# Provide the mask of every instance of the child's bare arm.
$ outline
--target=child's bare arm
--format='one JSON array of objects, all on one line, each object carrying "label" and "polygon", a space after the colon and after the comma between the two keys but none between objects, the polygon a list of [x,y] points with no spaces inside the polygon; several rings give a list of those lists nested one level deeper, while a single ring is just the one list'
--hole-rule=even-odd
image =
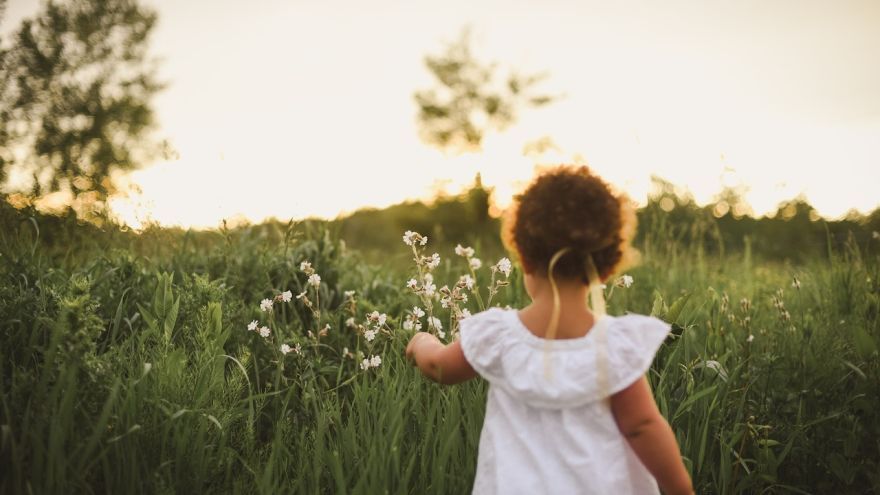
[{"label": "child's bare arm", "polygon": [[693,494],[692,482],[682,462],[678,445],[669,424],[659,412],[646,379],[642,378],[622,391],[612,396],[611,405],[618,427],[642,462],[657,481],[663,492],[668,495]]},{"label": "child's bare arm", "polygon": [[446,345],[442,344],[436,337],[429,333],[421,332],[413,336],[408,345],[406,351],[407,358],[413,360],[423,374],[434,381],[444,384],[456,384],[474,378],[477,374],[466,360],[459,341]]}]

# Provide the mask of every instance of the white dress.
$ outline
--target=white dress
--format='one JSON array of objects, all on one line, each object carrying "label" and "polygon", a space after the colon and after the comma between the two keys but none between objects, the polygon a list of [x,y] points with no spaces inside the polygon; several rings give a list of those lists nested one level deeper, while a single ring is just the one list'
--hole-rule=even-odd
[{"label": "white dress", "polygon": [[607,398],[632,384],[646,373],[658,349],[671,327],[657,318],[638,315],[600,317],[584,337],[551,341],[534,336],[520,321],[517,311],[494,308],[462,320],[460,332],[461,345],[467,361],[490,384],[485,418],[480,438],[474,494],[649,494],[659,494],[657,483],[638,458],[618,429]]}]

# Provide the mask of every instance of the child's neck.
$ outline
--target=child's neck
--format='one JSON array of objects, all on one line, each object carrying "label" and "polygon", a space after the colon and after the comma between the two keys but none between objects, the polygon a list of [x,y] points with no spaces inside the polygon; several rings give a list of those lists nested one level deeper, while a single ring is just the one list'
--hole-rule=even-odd
[{"label": "child's neck", "polygon": [[[554,339],[567,339],[583,337],[592,329],[595,318],[588,305],[587,298],[589,288],[586,284],[574,283],[557,283],[559,298],[559,322]],[[519,311],[519,316],[524,325],[535,335],[542,338],[547,338],[548,327],[554,308],[554,301],[552,289],[548,281],[544,283],[538,283],[532,290],[532,303]]]}]

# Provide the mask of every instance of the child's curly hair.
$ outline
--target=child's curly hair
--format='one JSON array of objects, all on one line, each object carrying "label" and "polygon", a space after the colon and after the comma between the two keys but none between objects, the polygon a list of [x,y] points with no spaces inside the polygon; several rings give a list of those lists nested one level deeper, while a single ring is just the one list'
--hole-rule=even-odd
[{"label": "child's curly hair", "polygon": [[639,255],[631,245],[636,229],[637,221],[633,205],[626,195],[613,192],[610,186],[584,166],[568,166],[554,167],[537,176],[522,194],[516,197],[504,220],[503,239],[507,248],[518,256],[526,271],[546,275],[552,258],[559,251],[568,248],[567,252],[558,259],[553,275],[562,279],[579,279],[585,283],[590,283],[587,257],[591,255],[600,280],[605,280],[613,274],[634,264]]}]

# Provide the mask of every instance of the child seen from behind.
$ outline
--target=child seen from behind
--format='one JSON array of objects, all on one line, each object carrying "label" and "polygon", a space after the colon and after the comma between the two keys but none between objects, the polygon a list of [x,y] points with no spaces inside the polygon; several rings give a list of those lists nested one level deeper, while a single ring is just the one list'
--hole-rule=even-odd
[{"label": "child seen from behind", "polygon": [[[658,494],[658,484],[665,494],[693,494],[673,433],[656,406],[645,375],[670,328],[664,321],[642,315],[606,316],[599,284],[632,262],[635,253],[630,244],[635,232],[635,214],[626,196],[614,194],[607,184],[584,167],[558,167],[538,176],[518,199],[504,221],[504,243],[519,258],[531,303],[520,310],[491,309],[462,320],[459,339],[446,346],[430,333],[416,333],[407,346],[406,354],[430,379],[447,384],[459,383],[480,375],[489,382],[486,413],[480,439],[474,494],[537,494],[541,493],[630,494]],[[592,293],[592,310],[586,299]]]}]

